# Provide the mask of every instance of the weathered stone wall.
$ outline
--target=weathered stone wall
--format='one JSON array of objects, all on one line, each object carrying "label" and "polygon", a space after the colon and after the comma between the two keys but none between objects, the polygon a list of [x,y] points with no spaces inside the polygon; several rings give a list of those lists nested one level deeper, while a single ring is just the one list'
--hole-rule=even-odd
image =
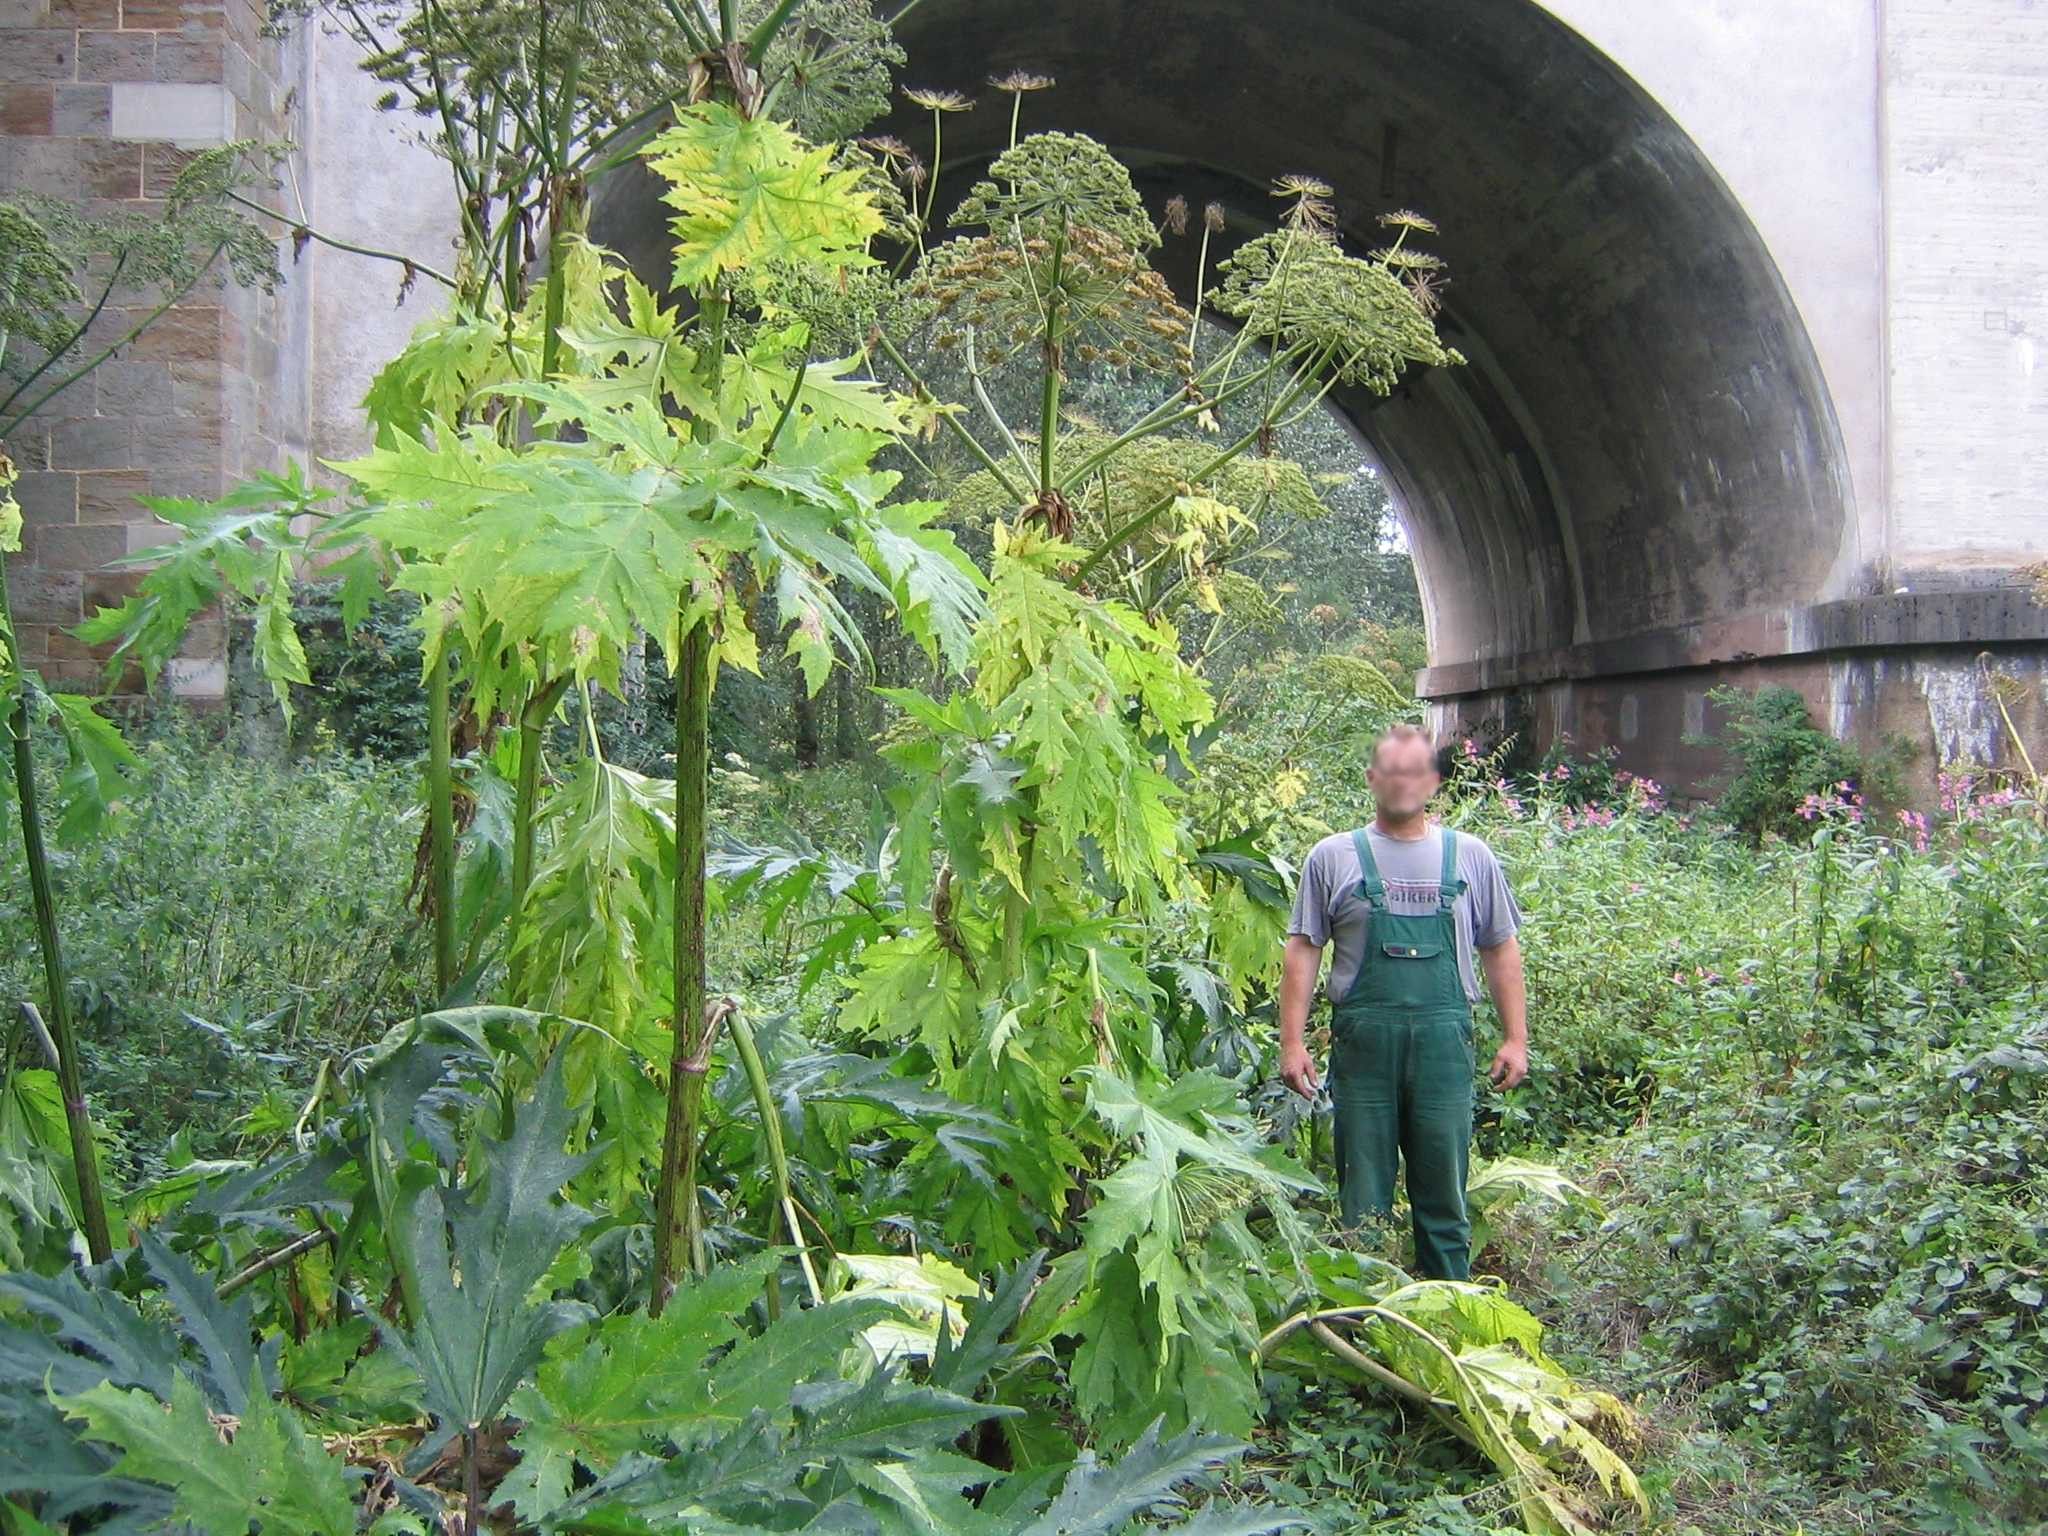
[{"label": "weathered stone wall", "polygon": [[[1715,666],[1568,679],[1493,693],[1450,696],[1431,703],[1430,729],[1445,740],[1475,734],[1492,740],[1511,731],[1532,755],[1567,741],[1578,751],[1613,746],[1622,765],[1686,795],[1708,795],[1731,765],[1722,751],[1701,742],[1721,739],[1727,721],[1708,695],[1720,684],[1750,691],[1773,685],[1801,693],[1814,720],[1887,765],[1908,801],[1932,804],[1938,768],[1949,764],[2014,765],[2014,731],[2040,764],[2048,733],[2048,643],[2025,646],[1921,642],[1908,647],[1880,645],[1726,661]],[[2013,701],[2002,712],[1986,672],[2000,673],[2017,685]]]},{"label": "weathered stone wall", "polygon": [[[101,604],[120,600],[129,579],[101,568],[155,539],[137,495],[216,497],[228,482],[305,450],[307,417],[303,361],[308,294],[288,285],[273,296],[239,288],[217,273],[209,275],[122,352],[53,400],[7,448],[25,472],[17,491],[26,524],[24,557],[11,563],[11,588],[25,660],[58,686],[90,688],[100,675],[97,661],[63,630]],[[0,188],[86,199],[90,208],[153,212],[192,151],[235,138],[294,136],[303,117],[305,49],[261,37],[261,8],[238,0],[0,0]],[[170,679],[188,697],[217,698],[226,685],[220,626],[200,624]],[[142,293],[118,288],[90,334],[96,350],[116,341],[149,312]]]}]

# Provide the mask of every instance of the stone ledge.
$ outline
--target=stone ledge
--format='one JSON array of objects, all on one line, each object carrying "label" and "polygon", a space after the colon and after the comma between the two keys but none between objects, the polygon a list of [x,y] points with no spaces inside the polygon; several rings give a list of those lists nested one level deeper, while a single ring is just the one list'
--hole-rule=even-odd
[{"label": "stone ledge", "polygon": [[1997,586],[1918,593],[1893,593],[1751,612],[1711,623],[1666,628],[1570,647],[1428,667],[1417,673],[1416,690],[1423,699],[1438,700],[1574,680],[1683,670],[1782,657],[1965,644],[2048,644],[2048,609],[2034,602],[2025,586]]}]

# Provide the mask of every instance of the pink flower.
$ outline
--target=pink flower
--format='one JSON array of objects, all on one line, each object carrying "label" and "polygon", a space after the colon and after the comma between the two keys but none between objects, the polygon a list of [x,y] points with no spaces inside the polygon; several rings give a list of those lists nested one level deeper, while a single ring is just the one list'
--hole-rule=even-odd
[{"label": "pink flower", "polygon": [[1928,846],[1928,823],[1923,813],[1907,810],[1899,810],[1896,815],[1901,826],[1911,837],[1915,851],[1925,852]]}]

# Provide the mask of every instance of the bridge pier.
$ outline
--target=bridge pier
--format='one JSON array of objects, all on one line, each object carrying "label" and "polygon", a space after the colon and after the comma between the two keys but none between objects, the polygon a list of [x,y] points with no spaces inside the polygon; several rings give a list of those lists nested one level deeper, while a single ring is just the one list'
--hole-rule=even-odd
[{"label": "bridge pier", "polygon": [[[1906,592],[1798,606],[1705,624],[1670,628],[1560,651],[1429,667],[1416,677],[1433,729],[1445,738],[1471,736],[1491,742],[1515,735],[1518,755],[1536,757],[1559,745],[1581,756],[1611,747],[1625,766],[1682,793],[1705,793],[1730,764],[1717,745],[1724,723],[1708,695],[1717,687],[1787,687],[1803,695],[1815,722],[1869,753],[1891,755],[1906,795],[1924,801],[1944,764],[2017,765],[2014,732],[2038,766],[2048,766],[2048,613],[2014,574],[2013,583],[1925,593]],[[2009,695],[2003,710],[1993,690],[2000,676]]]}]

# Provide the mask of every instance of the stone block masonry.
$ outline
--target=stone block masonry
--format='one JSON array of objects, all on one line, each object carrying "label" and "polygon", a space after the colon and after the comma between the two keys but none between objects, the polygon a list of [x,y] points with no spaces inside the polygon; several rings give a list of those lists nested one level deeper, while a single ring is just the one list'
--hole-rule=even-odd
[{"label": "stone block masonry", "polygon": [[[138,497],[214,498],[237,480],[307,453],[307,393],[303,380],[308,296],[294,291],[287,257],[287,285],[274,295],[238,288],[221,273],[211,274],[86,378],[40,409],[5,445],[24,473],[16,492],[24,515],[24,551],[10,559],[10,580],[25,661],[56,687],[98,688],[100,659],[65,631],[102,605],[120,601],[136,578],[106,566],[161,540],[165,533]],[[300,141],[305,127],[309,47],[305,36],[263,37],[264,11],[249,0],[0,0],[0,196],[34,191],[82,203],[91,211],[154,212],[194,152],[239,138]],[[174,693],[201,704],[225,696],[224,627],[210,620],[195,627],[166,681]],[[117,289],[89,332],[87,356],[119,341],[156,307],[158,297]],[[290,191],[279,191],[270,205],[290,207]],[[140,686],[131,674],[116,689]],[[300,190],[311,179],[301,161]]]}]

